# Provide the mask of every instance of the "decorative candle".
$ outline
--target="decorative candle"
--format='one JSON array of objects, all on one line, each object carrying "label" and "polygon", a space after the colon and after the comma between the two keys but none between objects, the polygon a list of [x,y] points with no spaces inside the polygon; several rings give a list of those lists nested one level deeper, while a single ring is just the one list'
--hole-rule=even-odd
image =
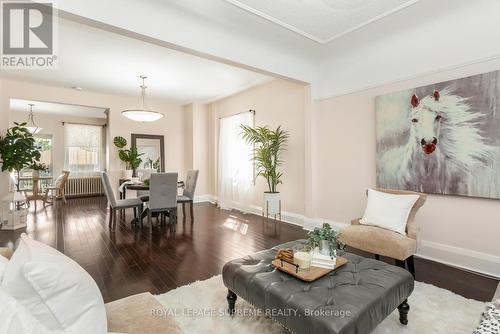
[{"label": "decorative candle", "polygon": [[300,251],[294,253],[294,263],[298,265],[300,270],[306,270],[310,268],[311,261],[311,257],[310,252]]}]

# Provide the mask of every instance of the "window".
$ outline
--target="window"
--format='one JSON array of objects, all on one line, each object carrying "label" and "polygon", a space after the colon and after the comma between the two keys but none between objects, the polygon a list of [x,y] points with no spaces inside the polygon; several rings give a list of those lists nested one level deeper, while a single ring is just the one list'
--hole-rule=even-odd
[{"label": "window", "polygon": [[[48,169],[48,170],[40,172],[40,176],[53,176],[52,144],[53,145],[52,135],[38,134],[34,136],[36,144],[39,148],[41,153],[41,157],[39,163],[43,163]],[[28,178],[32,177],[32,171],[30,168],[26,168],[21,171],[20,176]]]},{"label": "window", "polygon": [[85,174],[91,174],[103,170],[104,164],[104,143],[103,126],[97,125],[89,125],[65,123],[64,128],[65,165],[65,168],[69,170],[74,174],[78,173]]},{"label": "window", "polygon": [[218,179],[218,204],[221,209],[237,209],[244,212],[248,212],[250,208],[254,175],[254,167],[252,161],[253,147],[245,142],[241,136],[241,125],[253,126],[254,120],[253,114],[249,112],[245,112],[220,119],[219,138]]}]

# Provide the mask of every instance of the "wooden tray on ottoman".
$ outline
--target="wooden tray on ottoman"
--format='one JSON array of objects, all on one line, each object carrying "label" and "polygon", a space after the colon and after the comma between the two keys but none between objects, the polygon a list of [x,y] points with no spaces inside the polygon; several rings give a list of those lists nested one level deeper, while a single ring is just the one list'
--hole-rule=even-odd
[{"label": "wooden tray on ottoman", "polygon": [[297,267],[293,264],[281,259],[274,259],[271,264],[278,269],[295,277],[299,279],[307,282],[311,282],[316,280],[322,277],[331,272],[336,270],[346,264],[349,261],[343,257],[336,257],[336,265],[335,269],[330,269],[311,266],[308,271],[297,271]]}]

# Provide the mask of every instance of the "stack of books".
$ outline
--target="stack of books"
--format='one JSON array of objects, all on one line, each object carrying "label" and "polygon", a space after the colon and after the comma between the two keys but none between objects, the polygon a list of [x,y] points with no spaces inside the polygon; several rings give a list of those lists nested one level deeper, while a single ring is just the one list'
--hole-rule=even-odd
[{"label": "stack of books", "polygon": [[336,258],[332,259],[330,256],[324,255],[320,253],[318,248],[316,248],[313,252],[312,256],[311,265],[311,266],[329,269],[335,269],[336,263]]}]

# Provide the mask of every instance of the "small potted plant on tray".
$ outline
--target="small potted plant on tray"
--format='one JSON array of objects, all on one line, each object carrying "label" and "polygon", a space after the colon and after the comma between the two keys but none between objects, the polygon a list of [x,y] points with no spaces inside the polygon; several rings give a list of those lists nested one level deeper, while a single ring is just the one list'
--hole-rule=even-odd
[{"label": "small potted plant on tray", "polygon": [[333,259],[335,259],[339,250],[343,252],[345,248],[345,244],[339,240],[340,232],[334,229],[328,224],[324,222],[322,228],[316,228],[312,231],[308,232],[308,240],[307,244],[310,249],[313,250],[318,247],[320,254],[329,256]]}]

